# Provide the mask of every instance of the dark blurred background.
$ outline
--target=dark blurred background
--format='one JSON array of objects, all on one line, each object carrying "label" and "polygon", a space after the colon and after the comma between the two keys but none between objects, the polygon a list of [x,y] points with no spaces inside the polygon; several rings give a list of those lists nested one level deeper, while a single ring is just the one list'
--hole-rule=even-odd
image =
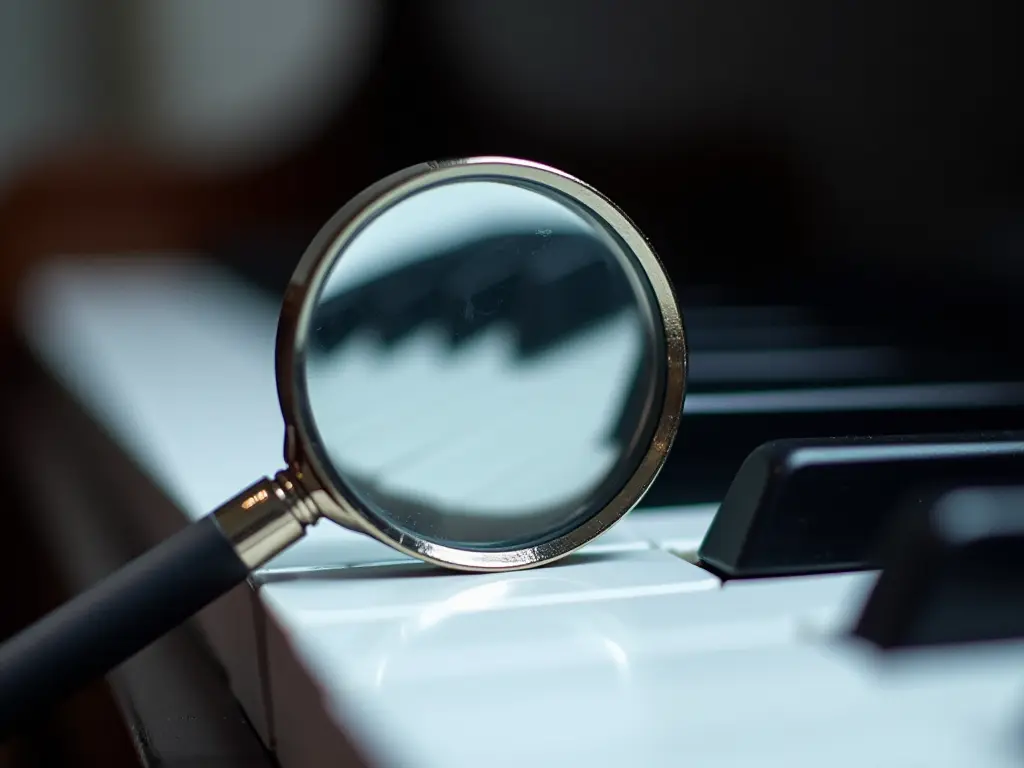
[{"label": "dark blurred background", "polygon": [[349,196],[383,174],[421,160],[479,153],[520,155],[565,168],[608,193],[648,232],[676,278],[760,286],[763,276],[803,277],[844,264],[881,271],[929,273],[961,269],[996,275],[1015,270],[1015,245],[1024,234],[1020,205],[1023,192],[1021,4],[1000,0],[931,3],[788,0],[784,3],[563,0],[404,2],[297,0],[284,5],[267,0],[99,0],[90,4],[53,0],[40,4],[0,3],[0,241],[7,294],[26,264],[48,253],[173,248],[213,250],[270,281],[287,274],[309,236]]},{"label": "dark blurred background", "polygon": [[[288,0],[46,0],[0,0],[0,317],[7,343],[19,282],[31,265],[56,254],[204,252],[273,292],[280,290],[311,235],[349,197],[381,176],[417,161],[475,154],[517,155],[563,168],[598,187],[624,208],[653,241],[678,286],[713,284],[738,301],[798,300],[900,317],[924,326],[970,328],[964,339],[1012,355],[1017,338],[1006,318],[1017,310],[1024,243],[1024,49],[1019,42],[1024,6],[1016,0],[778,0],[487,0]],[[0,636],[29,620],[61,594],[45,584],[8,589],[37,555],[16,534],[17,504],[0,512]],[[78,727],[83,763],[131,758],[127,740],[92,738]],[[76,706],[116,731],[117,719],[99,703],[103,692],[92,691]],[[17,357],[3,355],[4,380],[18,381]]]}]

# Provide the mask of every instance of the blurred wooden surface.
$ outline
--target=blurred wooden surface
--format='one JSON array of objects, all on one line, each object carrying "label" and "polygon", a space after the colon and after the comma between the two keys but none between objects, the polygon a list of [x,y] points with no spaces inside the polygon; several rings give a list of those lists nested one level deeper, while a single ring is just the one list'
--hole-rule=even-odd
[{"label": "blurred wooden surface", "polygon": [[254,231],[271,235],[278,229],[313,233],[349,196],[376,177],[367,152],[352,152],[352,147],[373,145],[365,108],[357,108],[291,154],[244,172],[217,174],[159,159],[114,145],[72,147],[26,168],[0,189],[0,332],[9,331],[9,320],[19,282],[32,265],[53,255],[134,254],[149,251],[202,251]]},{"label": "blurred wooden surface", "polygon": [[54,158],[22,175],[0,199],[0,312],[7,319],[19,280],[33,263],[52,255],[138,252],[149,250],[186,250],[204,247],[220,236],[268,213],[265,187],[255,179],[207,178],[117,151],[97,149]]}]

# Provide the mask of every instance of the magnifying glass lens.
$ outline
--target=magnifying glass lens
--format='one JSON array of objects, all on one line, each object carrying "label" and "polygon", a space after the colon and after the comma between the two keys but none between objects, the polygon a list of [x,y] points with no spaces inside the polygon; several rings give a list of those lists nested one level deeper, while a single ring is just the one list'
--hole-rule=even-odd
[{"label": "magnifying glass lens", "polygon": [[630,479],[649,447],[665,380],[665,355],[660,320],[632,253],[608,227],[577,201],[525,180],[469,178],[431,185],[382,210],[347,241],[314,299],[308,342],[297,373],[310,439],[334,485],[362,507],[360,514],[400,534],[446,547],[499,552],[537,546],[566,534],[603,509]]}]

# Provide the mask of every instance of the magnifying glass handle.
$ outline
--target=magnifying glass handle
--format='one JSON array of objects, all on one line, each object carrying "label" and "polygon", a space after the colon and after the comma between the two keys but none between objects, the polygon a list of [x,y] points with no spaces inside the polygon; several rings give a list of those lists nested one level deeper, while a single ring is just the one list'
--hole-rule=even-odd
[{"label": "magnifying glass handle", "polygon": [[277,482],[264,479],[201,520],[195,522],[0,645],[0,740],[42,708],[106,673],[246,579],[248,572],[302,536],[307,523],[296,518],[291,500]]}]

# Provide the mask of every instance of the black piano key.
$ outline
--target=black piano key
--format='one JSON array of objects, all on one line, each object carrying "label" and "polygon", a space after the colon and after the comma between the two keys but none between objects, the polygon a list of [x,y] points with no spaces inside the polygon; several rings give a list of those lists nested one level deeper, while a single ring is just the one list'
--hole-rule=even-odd
[{"label": "black piano key", "polygon": [[520,354],[527,357],[568,339],[593,324],[613,316],[633,300],[627,285],[611,268],[603,245],[588,236],[571,235],[539,236],[520,234],[490,238],[453,251],[437,254],[391,272],[321,303],[314,318],[313,341],[319,351],[329,351],[357,328],[378,334],[386,343],[396,341],[429,323],[444,329],[453,347],[458,347],[498,324],[506,324],[519,339]]},{"label": "black piano key", "polygon": [[330,351],[342,344],[357,327],[359,315],[356,308],[350,305],[344,305],[336,301],[331,303],[329,311],[324,311],[323,305],[313,313],[309,340],[312,352],[316,354]]},{"label": "black piano key", "polygon": [[899,382],[915,379],[913,356],[898,348],[878,345],[874,346],[833,346],[804,348],[782,347],[752,348],[733,350],[697,349],[692,353],[688,380],[692,388],[699,391],[776,388],[786,386],[812,386]]},{"label": "black piano key", "polygon": [[523,273],[520,303],[526,310],[516,317],[520,348],[524,354],[535,353],[574,335],[630,306],[634,301],[631,288],[617,265],[610,261],[604,245],[595,239],[581,237],[563,238],[554,239],[533,254]]},{"label": "black piano key", "polygon": [[892,334],[856,321],[856,315],[838,320],[826,318],[818,311],[809,307],[778,305],[750,305],[730,303],[721,298],[713,305],[689,300],[682,294],[680,300],[690,352],[783,349],[807,349],[854,346],[873,346],[893,343]]},{"label": "black piano key", "polygon": [[409,268],[394,272],[383,279],[372,283],[363,290],[363,299],[360,303],[360,320],[363,327],[370,326],[385,344],[397,343],[410,333],[426,325],[436,318],[436,286],[449,270],[445,260],[440,258],[421,261]]},{"label": "black piano key", "polygon": [[886,539],[881,573],[852,633],[884,649],[1024,638],[1024,487],[994,489],[961,489],[948,493],[927,509],[918,509],[902,518]]},{"label": "black piano key", "polygon": [[[818,328],[820,342],[817,346],[787,343],[757,344],[751,329],[742,333],[750,337],[747,346],[715,347],[690,345],[691,356],[688,383],[693,393],[737,393],[782,389],[864,386],[891,386],[949,381],[965,382],[991,380],[993,370],[983,367],[961,350],[934,350],[920,344],[899,344],[870,329],[832,328],[822,324]],[[775,340],[786,343],[785,328],[765,328],[760,336],[770,338],[769,331],[778,331]]]},{"label": "black piano key", "polygon": [[354,331],[372,332],[386,343],[394,343],[434,319],[433,287],[445,272],[447,266],[442,258],[418,262],[348,289],[318,303],[313,313],[311,340],[315,352],[328,352],[346,341]]},{"label": "black piano key", "polygon": [[885,436],[915,434],[1024,430],[1024,382],[970,382],[945,384],[852,387],[732,393],[688,393],[677,439],[662,471],[641,504],[645,507],[721,501],[746,457],[761,444],[780,439],[849,436]]},{"label": "black piano key", "polygon": [[499,322],[514,324],[522,309],[517,304],[517,287],[522,280],[521,275],[524,264],[523,249],[527,246],[528,238],[522,234],[490,239],[453,253],[448,260],[448,272],[436,285],[436,315],[447,330],[450,343],[455,347],[467,342]]},{"label": "black piano key", "polygon": [[809,323],[754,326],[705,326],[691,324],[684,308],[684,319],[687,337],[687,342],[691,352],[716,351],[731,351],[777,349],[809,349],[827,347],[832,341],[831,330],[823,326]]},{"label": "black piano key", "polygon": [[813,312],[806,307],[793,305],[734,304],[716,303],[711,305],[697,306],[684,305],[682,309],[687,327],[697,332],[724,329],[738,329],[792,327],[814,325],[816,318]]},{"label": "black piano key", "polygon": [[849,571],[874,567],[878,541],[902,500],[909,494],[919,495],[964,485],[1020,483],[1024,478],[1024,432],[960,435],[845,438],[777,441],[758,447],[741,466],[698,552],[704,566],[727,579]]}]

